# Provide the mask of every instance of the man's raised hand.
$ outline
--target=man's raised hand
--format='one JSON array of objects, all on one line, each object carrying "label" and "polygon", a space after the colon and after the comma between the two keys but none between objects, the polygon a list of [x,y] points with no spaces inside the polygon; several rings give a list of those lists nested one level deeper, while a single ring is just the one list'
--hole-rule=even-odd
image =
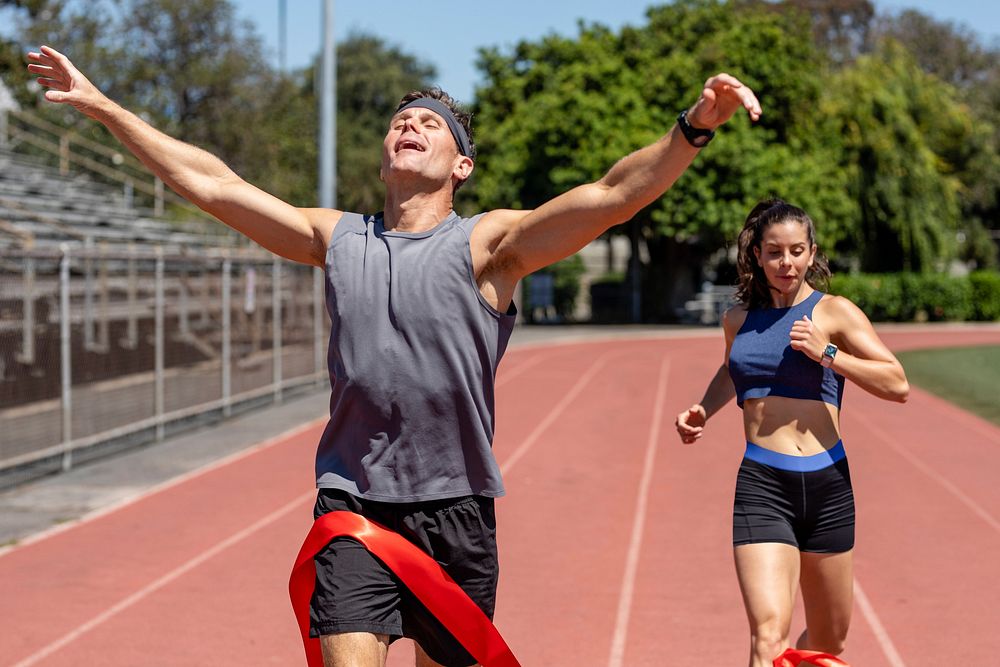
[{"label": "man's raised hand", "polygon": [[688,113],[689,122],[695,127],[713,130],[724,123],[741,107],[745,108],[753,121],[758,120],[762,112],[760,104],[752,90],[734,77],[724,72],[708,79],[698,100]]},{"label": "man's raised hand", "polygon": [[41,52],[31,52],[27,54],[29,62],[28,71],[38,76],[37,80],[40,85],[49,89],[45,93],[45,98],[51,102],[69,104],[88,116],[95,117],[99,104],[107,99],[72,63],[66,56],[47,46],[41,46]]}]

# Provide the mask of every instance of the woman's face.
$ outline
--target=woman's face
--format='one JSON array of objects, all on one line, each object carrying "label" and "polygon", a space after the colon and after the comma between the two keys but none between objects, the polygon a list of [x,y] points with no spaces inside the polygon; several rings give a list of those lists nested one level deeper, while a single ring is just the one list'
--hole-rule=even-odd
[{"label": "woman's face", "polygon": [[808,269],[812,266],[816,251],[816,245],[809,242],[807,225],[795,220],[790,220],[769,225],[763,232],[760,245],[754,248],[756,258],[763,270],[770,287],[783,295],[793,295],[797,293],[805,279]]}]

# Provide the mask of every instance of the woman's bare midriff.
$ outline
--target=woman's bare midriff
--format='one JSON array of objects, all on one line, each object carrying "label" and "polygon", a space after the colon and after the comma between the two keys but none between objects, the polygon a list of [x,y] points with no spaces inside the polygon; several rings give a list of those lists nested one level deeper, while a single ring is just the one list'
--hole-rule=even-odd
[{"label": "woman's bare midriff", "polygon": [[747,399],[744,404],[744,426],[747,440],[761,447],[792,456],[808,456],[821,453],[831,448],[840,440],[839,423],[839,411],[836,406],[820,401],[770,396],[757,399]]}]

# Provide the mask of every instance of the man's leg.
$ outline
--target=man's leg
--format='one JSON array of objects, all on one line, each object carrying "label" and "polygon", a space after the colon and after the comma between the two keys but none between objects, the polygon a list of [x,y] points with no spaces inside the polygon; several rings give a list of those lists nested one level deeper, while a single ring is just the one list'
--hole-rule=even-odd
[{"label": "man's leg", "polygon": [[[404,522],[406,530],[423,549],[439,562],[458,584],[490,618],[495,605],[499,567],[497,558],[495,509],[493,500],[488,498],[466,497],[430,502],[408,516]],[[474,666],[477,662],[427,609],[408,592],[404,597],[404,605],[408,611],[404,633],[415,640],[415,666],[420,667],[441,667]]]},{"label": "man's leg", "polygon": [[384,634],[376,634],[361,632],[350,632],[332,635],[324,635],[320,638],[324,663],[324,667],[384,667],[386,660],[389,643],[389,636]]}]

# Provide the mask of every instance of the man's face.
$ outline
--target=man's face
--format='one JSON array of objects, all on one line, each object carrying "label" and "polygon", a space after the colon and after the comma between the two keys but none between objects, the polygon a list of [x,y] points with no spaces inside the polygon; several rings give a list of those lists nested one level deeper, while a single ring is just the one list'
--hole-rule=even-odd
[{"label": "man's face", "polygon": [[382,162],[380,177],[384,182],[399,176],[417,176],[437,182],[451,180],[453,176],[464,180],[472,172],[472,160],[460,154],[456,142],[444,120],[435,112],[425,108],[416,107],[401,111],[394,115],[383,143]]}]

